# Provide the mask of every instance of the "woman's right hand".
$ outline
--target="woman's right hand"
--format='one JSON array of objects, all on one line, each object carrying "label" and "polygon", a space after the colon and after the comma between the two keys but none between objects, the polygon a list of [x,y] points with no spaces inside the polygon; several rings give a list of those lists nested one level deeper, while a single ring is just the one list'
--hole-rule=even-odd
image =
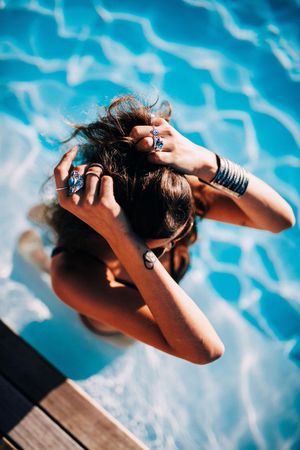
[{"label": "woman's right hand", "polygon": [[61,160],[54,170],[55,181],[58,195],[58,201],[61,207],[67,210],[76,216],[108,240],[116,233],[125,232],[130,233],[130,225],[124,212],[121,207],[116,201],[113,191],[113,177],[106,175],[101,177],[102,171],[101,167],[97,166],[89,167],[89,165],[85,165],[75,168],[83,177],[86,171],[95,173],[95,175],[90,174],[85,177],[85,186],[77,192],[71,195],[68,194],[68,189],[59,189],[66,187],[71,170],[74,170],[72,163],[78,151],[78,147],[74,147],[67,151]]}]

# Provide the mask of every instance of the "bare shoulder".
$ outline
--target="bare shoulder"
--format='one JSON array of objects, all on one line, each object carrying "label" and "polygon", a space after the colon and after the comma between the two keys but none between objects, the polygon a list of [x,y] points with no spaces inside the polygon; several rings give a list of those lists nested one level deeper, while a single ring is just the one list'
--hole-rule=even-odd
[{"label": "bare shoulder", "polygon": [[57,255],[52,258],[51,271],[52,287],[57,296],[65,303],[80,313],[86,316],[110,326],[133,338],[174,356],[178,356],[165,339],[149,308],[145,303],[139,291],[114,281],[109,270],[105,265],[99,264],[88,257],[76,258],[66,252]]},{"label": "bare shoulder", "polygon": [[[83,287],[92,284],[96,278],[97,282],[97,285],[102,287],[102,290],[113,284],[114,280],[114,276],[108,267],[103,263],[94,260],[87,254],[81,251],[73,252],[66,251],[59,253],[51,258],[50,273],[52,286],[55,291],[64,292],[66,297],[61,300],[68,302],[68,296],[66,292],[71,289],[72,291],[72,286],[78,285],[79,290],[82,290],[81,283]],[[68,303],[76,309],[75,296],[71,296]]]}]

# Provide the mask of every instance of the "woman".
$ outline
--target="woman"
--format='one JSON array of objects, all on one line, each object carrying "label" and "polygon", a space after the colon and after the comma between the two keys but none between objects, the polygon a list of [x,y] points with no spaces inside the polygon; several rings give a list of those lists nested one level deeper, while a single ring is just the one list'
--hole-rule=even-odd
[{"label": "woman", "polygon": [[197,239],[195,216],[207,218],[269,231],[276,233],[294,225],[295,219],[291,208],[277,192],[261,180],[234,163],[188,140],[169,124],[170,112],[166,107],[154,115],[152,106],[143,105],[133,95],[115,99],[106,111],[95,123],[76,126],[72,137],[81,136],[87,145],[73,147],[64,155],[54,171],[59,204],[48,207],[48,222],[57,231],[58,241],[53,253],[50,271],[53,289],[61,300],[79,312],[85,323],[103,333],[120,332],[170,354],[197,364],[208,364],[224,354],[224,344],[202,311],[178,284],[189,266],[188,246]]}]

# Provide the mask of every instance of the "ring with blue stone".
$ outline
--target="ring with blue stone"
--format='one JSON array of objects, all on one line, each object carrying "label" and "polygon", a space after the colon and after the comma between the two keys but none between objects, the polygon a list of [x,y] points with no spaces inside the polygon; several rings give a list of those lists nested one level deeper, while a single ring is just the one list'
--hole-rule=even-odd
[{"label": "ring with blue stone", "polygon": [[155,151],[161,151],[164,145],[164,144],[163,140],[159,137],[159,132],[155,126],[154,125],[152,131],[151,129],[151,133],[153,136],[153,147]]},{"label": "ring with blue stone", "polygon": [[158,136],[159,134],[159,132],[155,126],[153,126],[153,130],[152,128],[151,132],[153,135],[154,136]]},{"label": "ring with blue stone", "polygon": [[154,137],[154,150],[157,151],[161,151],[164,145],[164,144],[163,140],[159,137]]},{"label": "ring with blue stone", "polygon": [[71,173],[69,178],[68,179],[68,195],[71,195],[75,193],[81,189],[84,185],[84,177],[80,175],[78,171],[77,170],[73,170]]}]

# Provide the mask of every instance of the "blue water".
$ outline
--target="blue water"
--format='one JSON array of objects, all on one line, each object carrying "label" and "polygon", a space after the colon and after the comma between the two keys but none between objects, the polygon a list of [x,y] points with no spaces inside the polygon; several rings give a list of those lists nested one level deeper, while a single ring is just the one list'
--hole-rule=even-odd
[{"label": "blue water", "polygon": [[18,259],[14,251],[17,235],[31,225],[26,218],[27,209],[40,200],[39,187],[52,170],[60,154],[56,142],[69,134],[64,119],[87,121],[95,115],[96,105],[107,104],[114,95],[134,91],[153,100],[158,92],[173,104],[173,125],[189,138],[241,164],[275,188],[291,205],[299,220],[300,67],[299,34],[300,6],[298,1],[210,1],[202,0],[144,1],[2,1],[0,13],[1,55],[1,155],[1,207],[0,316],[14,329],[98,401],[151,449],[206,450],[295,449],[300,447],[299,417],[300,413],[300,340],[299,225],[277,234],[206,220],[201,224],[199,241],[192,247],[192,267],[181,284],[209,318],[226,346],[224,357],[207,366],[193,365],[140,343],[125,351],[120,351],[98,340],[82,327],[74,312],[57,300],[48,287],[48,280],[40,277]]}]

